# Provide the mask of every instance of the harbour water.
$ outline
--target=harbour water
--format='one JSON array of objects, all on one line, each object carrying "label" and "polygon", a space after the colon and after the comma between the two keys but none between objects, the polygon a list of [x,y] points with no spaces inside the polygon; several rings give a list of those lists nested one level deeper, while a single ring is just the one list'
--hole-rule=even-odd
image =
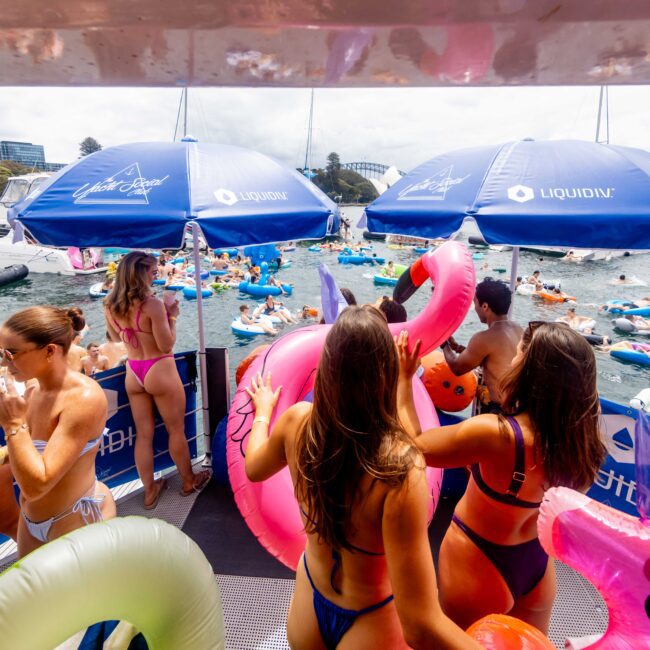
[{"label": "harbour water", "polygon": [[[550,281],[560,280],[563,291],[577,298],[576,307],[578,315],[593,317],[597,322],[597,332],[621,340],[627,337],[612,330],[611,317],[597,310],[597,305],[614,298],[634,299],[650,295],[650,287],[613,286],[608,283],[622,273],[650,281],[650,255],[635,255],[603,261],[574,264],[528,252],[521,252],[518,275],[526,275],[539,268],[543,279]],[[58,306],[78,305],[84,310],[90,329],[81,344],[87,345],[91,341],[102,342],[105,337],[102,302],[89,296],[87,289],[102,276],[58,276],[47,274],[33,274],[20,283],[0,289],[0,319],[4,319],[17,310],[36,304],[52,304]],[[318,266],[325,262],[341,287],[350,287],[359,302],[374,302],[380,295],[390,295],[391,287],[376,287],[371,278],[373,271],[369,266],[338,265],[336,253],[311,253],[304,244],[284,256],[292,261],[291,267],[279,273],[278,278],[294,285],[293,296],[280,298],[294,312],[301,309],[303,305],[320,306],[320,286]],[[229,348],[231,376],[239,362],[256,346],[269,341],[271,337],[240,338],[231,331],[230,325],[241,304],[253,304],[256,300],[233,289],[215,295],[204,301],[207,346]],[[625,403],[640,390],[650,385],[650,369],[617,361],[604,352],[597,352],[599,389],[602,397]],[[544,303],[526,296],[515,295],[514,318],[523,325],[532,320],[553,320],[566,313],[567,304]],[[181,313],[178,323],[177,351],[198,348],[196,304],[181,297]],[[511,252],[485,251],[483,259],[475,261],[478,279],[488,276],[506,278],[509,273],[499,274],[491,269],[510,268]],[[372,242],[377,255],[400,264],[412,264],[418,257],[409,250],[392,250],[382,242]],[[455,336],[462,343],[483,327],[472,309]],[[424,286],[405,305],[410,316],[419,312],[431,294]],[[350,207],[343,210],[352,222],[357,223],[363,208]],[[361,240],[361,231],[353,228],[354,237]],[[631,336],[629,340],[644,340]],[[287,325],[278,327],[285,332]],[[487,263],[489,269],[481,269]]]}]

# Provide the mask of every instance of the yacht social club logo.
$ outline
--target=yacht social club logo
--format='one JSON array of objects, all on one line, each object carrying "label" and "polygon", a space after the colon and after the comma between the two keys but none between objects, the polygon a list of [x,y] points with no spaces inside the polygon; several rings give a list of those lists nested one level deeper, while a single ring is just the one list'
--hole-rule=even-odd
[{"label": "yacht social club logo", "polygon": [[213,193],[216,200],[224,205],[231,206],[239,202],[245,202],[280,201],[288,201],[288,192],[284,191],[250,191],[236,192],[224,188],[220,188]]},{"label": "yacht social club logo", "polygon": [[452,178],[453,165],[450,165],[432,176],[420,182],[415,183],[408,186],[399,192],[397,200],[411,200],[440,201],[444,200],[448,191],[453,187],[460,184],[469,177],[469,174],[463,177]]},{"label": "yacht social club logo", "polygon": [[[561,201],[575,199],[610,199],[614,198],[615,188],[589,187],[575,187],[571,188],[567,187],[550,187],[537,189],[539,199],[552,199]],[[522,203],[528,202],[536,197],[536,191],[534,188],[520,184],[507,188],[507,195],[510,200]]]},{"label": "yacht social club logo", "polygon": [[134,163],[103,180],[93,184],[87,183],[72,193],[76,204],[122,204],[149,205],[148,195],[153,189],[162,185],[168,179],[169,175],[159,178],[143,178],[138,163]]}]

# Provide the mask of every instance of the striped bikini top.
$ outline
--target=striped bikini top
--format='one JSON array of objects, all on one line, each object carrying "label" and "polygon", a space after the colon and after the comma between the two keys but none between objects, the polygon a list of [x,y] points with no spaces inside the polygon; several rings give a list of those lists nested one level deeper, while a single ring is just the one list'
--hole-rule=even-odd
[{"label": "striped bikini top", "polygon": [[[87,442],[81,451],[78,457],[81,457],[95,448],[101,440],[103,436],[105,436],[109,433],[109,429],[105,428],[101,434],[97,437]],[[34,446],[39,454],[43,454],[47,445],[48,441],[37,439],[32,440]]]}]

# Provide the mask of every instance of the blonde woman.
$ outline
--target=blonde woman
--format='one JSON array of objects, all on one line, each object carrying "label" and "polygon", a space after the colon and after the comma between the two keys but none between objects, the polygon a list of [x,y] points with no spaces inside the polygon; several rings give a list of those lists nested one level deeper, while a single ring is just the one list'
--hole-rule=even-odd
[{"label": "blonde woman", "polygon": [[[21,491],[20,498],[21,516],[18,523],[18,552],[21,557],[47,542],[81,526],[116,516],[115,505],[109,489],[95,478],[95,461],[107,418],[107,402],[103,390],[95,381],[71,369],[68,363],[67,354],[75,334],[84,324],[81,310],[41,306],[28,308],[11,316],[0,329],[0,343],[3,362],[9,370],[0,386],[0,424],[5,432],[11,469]],[[14,380],[25,382],[31,379],[37,380],[23,396],[17,392]]]},{"label": "blonde woman", "polygon": [[169,451],[183,480],[182,495],[187,496],[204,487],[210,479],[210,472],[206,470],[195,475],[192,469],[184,425],[186,399],[182,382],[178,373],[172,351],[176,338],[176,322],[180,308],[175,301],[169,305],[152,295],[151,286],[157,275],[157,259],[143,252],[131,252],[120,261],[113,290],[105,300],[105,315],[108,329],[114,340],[120,339],[125,343],[128,357],[127,366],[126,388],[136,427],[135,462],[139,476],[144,486],[144,507],[149,510],[155,508],[166,485],[165,479],[154,481],[153,439],[154,435],[154,404],[160,414],[169,435]]}]

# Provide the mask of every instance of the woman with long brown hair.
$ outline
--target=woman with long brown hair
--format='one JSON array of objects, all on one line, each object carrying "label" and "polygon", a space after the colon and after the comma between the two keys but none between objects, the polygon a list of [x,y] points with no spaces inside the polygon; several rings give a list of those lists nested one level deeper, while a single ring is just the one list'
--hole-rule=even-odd
[{"label": "woman with long brown hair", "polygon": [[211,478],[208,470],[193,474],[184,425],[186,398],[172,352],[176,337],[176,322],[179,312],[178,302],[166,303],[152,295],[151,286],[157,274],[157,261],[154,256],[135,251],[126,255],[119,263],[113,289],[104,302],[107,327],[114,340],[122,340],[126,346],[128,358],[127,364],[126,388],[136,428],[135,461],[138,473],[144,487],[144,508],[155,509],[166,484],[165,480],[154,481],[153,439],[154,435],[154,403],[160,414],[169,436],[169,450],[183,481],[182,494],[186,496],[203,487]]},{"label": "woman with long brown hair", "polygon": [[456,507],[453,519],[441,546],[438,569],[443,610],[463,628],[489,613],[508,613],[547,632],[556,591],[554,568],[540,544],[537,535],[537,513],[546,489],[557,485],[586,491],[595,479],[606,454],[599,430],[600,409],[596,385],[596,363],[593,350],[583,337],[565,324],[536,321],[529,324],[518,347],[510,372],[502,382],[503,410],[508,416],[487,414],[474,417],[455,425],[419,432],[412,399],[411,378],[417,363],[417,347],[409,354],[407,337],[403,335],[398,346],[402,370],[399,401],[404,420],[429,465],[440,467],[471,466],[471,475],[466,492]]},{"label": "woman with long brown hair", "polygon": [[292,648],[479,648],[475,643],[443,614],[437,599],[436,579],[427,532],[427,506],[429,498],[423,458],[398,421],[396,395],[399,364],[395,346],[383,316],[371,306],[345,308],[328,333],[316,375],[313,404],[297,402],[280,416],[269,438],[268,425],[281,388],[273,391],[270,378],[258,376],[249,391],[256,409],[245,458],[246,475],[253,481],[265,480],[288,464],[307,534],[306,550],[297,569],[295,590],[287,622],[287,637]]},{"label": "woman with long brown hair", "polygon": [[[95,459],[101,443],[107,416],[107,402],[103,391],[97,382],[71,369],[67,361],[67,353],[74,337],[84,326],[83,312],[75,308],[69,310],[42,306],[27,308],[11,316],[0,328],[0,344],[3,363],[8,371],[0,385],[0,424],[5,432],[9,459],[12,471],[20,490],[21,517],[18,524],[18,553],[23,556],[47,542],[83,525],[116,516],[115,505],[108,487],[95,479]],[[36,379],[22,397],[18,392],[14,380],[23,382]]]}]

